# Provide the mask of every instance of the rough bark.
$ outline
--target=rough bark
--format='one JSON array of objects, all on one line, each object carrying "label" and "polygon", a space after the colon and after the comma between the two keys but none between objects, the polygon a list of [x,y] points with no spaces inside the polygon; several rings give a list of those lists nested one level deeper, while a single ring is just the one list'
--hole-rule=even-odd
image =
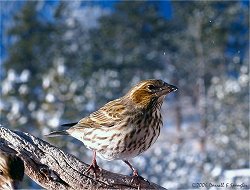
[{"label": "rough bark", "polygon": [[95,179],[92,171],[85,172],[89,165],[80,161],[74,156],[67,153],[43,140],[33,136],[30,134],[18,131],[14,131],[1,127],[0,130],[0,149],[4,151],[11,148],[24,162],[25,166],[25,174],[27,175],[38,184],[47,189],[136,189],[139,187],[142,189],[164,189],[164,188],[153,183],[140,180],[132,180],[132,176],[127,176],[110,172],[103,169],[98,175],[96,179]]}]

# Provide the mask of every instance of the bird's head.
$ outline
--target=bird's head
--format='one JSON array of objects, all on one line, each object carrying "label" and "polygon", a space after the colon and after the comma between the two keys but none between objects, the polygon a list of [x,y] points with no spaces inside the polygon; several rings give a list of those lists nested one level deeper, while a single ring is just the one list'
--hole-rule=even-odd
[{"label": "bird's head", "polygon": [[148,106],[150,106],[155,103],[161,105],[163,101],[165,96],[169,93],[177,90],[177,87],[176,87],[165,82],[161,80],[151,79],[147,80],[144,80],[139,83],[132,88],[127,94],[126,96],[129,97],[130,100],[138,106],[142,108],[148,108]]}]

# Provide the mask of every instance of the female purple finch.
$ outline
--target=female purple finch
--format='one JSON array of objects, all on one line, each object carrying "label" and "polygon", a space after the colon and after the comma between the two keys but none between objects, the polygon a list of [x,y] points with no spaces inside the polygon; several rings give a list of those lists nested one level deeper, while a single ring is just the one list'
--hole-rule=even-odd
[{"label": "female purple finch", "polygon": [[71,126],[66,130],[51,132],[48,136],[69,135],[83,142],[85,146],[93,151],[93,156],[92,163],[87,171],[92,168],[95,174],[99,167],[96,161],[96,154],[103,159],[108,160],[123,160],[133,171],[133,176],[139,176],[137,171],[128,161],[128,159],[135,157],[145,151],[155,142],[159,135],[163,124],[160,110],[165,96],[169,93],[178,89],[176,87],[161,80],[150,79],[152,80],[144,80],[132,87],[126,95],[118,99],[109,102],[98,110],[85,117],[76,123],[63,124],[62,126]]}]

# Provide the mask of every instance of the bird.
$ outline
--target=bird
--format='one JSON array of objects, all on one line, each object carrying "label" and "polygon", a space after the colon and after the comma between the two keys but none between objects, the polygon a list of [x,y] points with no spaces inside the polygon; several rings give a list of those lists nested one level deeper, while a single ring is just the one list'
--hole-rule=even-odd
[{"label": "bird", "polygon": [[0,150],[0,189],[17,189],[19,184],[22,180],[24,175],[24,164],[22,160],[17,156],[13,153],[5,152],[2,150]]},{"label": "bird", "polygon": [[86,171],[93,170],[95,175],[101,169],[98,165],[96,159],[96,155],[101,158],[108,161],[117,160],[121,160],[129,166],[133,173],[133,177],[141,177],[138,173],[137,169],[133,167],[129,160],[137,156],[147,150],[154,144],[158,137],[163,124],[161,112],[161,109],[165,96],[170,93],[177,90],[176,86],[167,83],[159,79],[148,79],[140,82],[134,86],[123,96],[107,103],[102,107],[79,121],[74,123],[67,123],[60,126],[69,127],[66,130],[54,131],[47,135],[49,137],[64,135],[69,135],[83,142],[84,146],[93,151],[92,163]]}]

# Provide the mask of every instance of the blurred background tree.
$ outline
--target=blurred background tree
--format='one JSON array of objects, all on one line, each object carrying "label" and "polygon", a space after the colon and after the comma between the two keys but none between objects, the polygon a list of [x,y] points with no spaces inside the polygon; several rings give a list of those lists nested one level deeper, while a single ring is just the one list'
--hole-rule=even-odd
[{"label": "blurred background tree", "polygon": [[[205,143],[207,135],[207,129],[209,124],[208,113],[209,107],[214,105],[212,100],[209,101],[207,95],[209,87],[210,88],[212,79],[216,77],[220,78],[226,75],[231,78],[230,73],[229,63],[236,54],[239,58],[237,63],[234,67],[239,69],[242,64],[241,54],[237,53],[240,49],[245,49],[248,44],[247,39],[249,35],[245,32],[246,28],[246,20],[239,18],[247,18],[247,8],[243,9],[239,2],[227,2],[227,3],[212,1],[214,2],[204,1],[199,2],[173,2],[173,6],[176,11],[173,14],[173,18],[170,27],[172,30],[168,33],[171,37],[172,41],[173,51],[169,51],[171,62],[170,67],[174,67],[174,72],[173,77],[183,93],[177,93],[176,101],[180,103],[180,96],[190,97],[193,104],[199,111],[198,116],[201,123],[200,124],[202,130],[200,134],[201,142],[201,149],[205,149]],[[177,128],[179,129],[182,122],[181,113],[181,106],[177,105]],[[229,39],[235,37],[234,41],[239,43],[232,46],[234,49],[228,49],[231,45]],[[232,34],[235,30],[236,22],[239,32]],[[238,70],[234,70],[234,75],[240,71]]]},{"label": "blurred background tree", "polygon": [[44,100],[44,92],[41,85],[43,74],[47,72],[47,68],[50,67],[51,63],[53,49],[50,45],[52,39],[52,35],[56,28],[52,24],[44,22],[38,16],[36,7],[38,3],[36,2],[31,2],[24,5],[19,13],[15,14],[13,22],[16,23],[7,31],[7,35],[12,37],[14,43],[9,46],[8,57],[4,62],[3,66],[7,76],[4,80],[2,86],[3,100],[5,100],[5,112],[7,119],[13,127],[19,127],[24,130],[27,128],[23,125],[27,123],[34,128],[39,127],[37,120],[36,113]]},{"label": "blurred background tree", "polygon": [[[179,91],[168,98],[163,108],[164,123],[168,126],[163,129],[159,140],[153,149],[135,159],[145,177],[168,188],[190,188],[193,183],[210,179],[215,182],[222,182],[222,172],[229,169],[249,168],[249,146],[249,54],[249,2],[241,1],[226,2],[212,1],[173,2],[161,1],[115,2],[102,1],[98,2],[82,1],[69,2],[63,1],[1,1],[1,11],[3,39],[1,44],[4,54],[1,55],[1,98],[0,102],[1,124],[42,137],[65,122],[76,121],[99,107],[108,101],[122,95],[134,84],[143,79],[152,78],[160,78],[179,87]],[[68,138],[63,141],[59,138],[50,140],[88,162],[89,152],[78,141]],[[106,169],[121,173],[130,172],[118,162],[101,162]],[[22,188],[37,188],[30,182]],[[165,13],[172,9],[170,15]]]}]

